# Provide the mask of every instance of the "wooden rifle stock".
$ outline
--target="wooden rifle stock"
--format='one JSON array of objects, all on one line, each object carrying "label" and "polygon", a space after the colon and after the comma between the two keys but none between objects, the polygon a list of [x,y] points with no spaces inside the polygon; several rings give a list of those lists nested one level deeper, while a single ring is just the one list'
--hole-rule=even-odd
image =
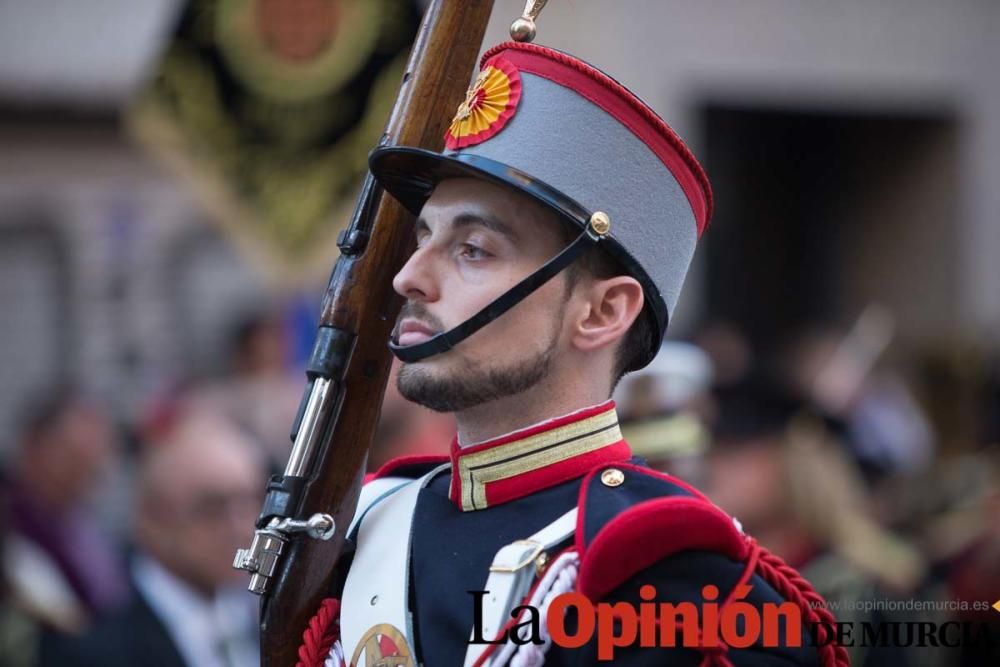
[{"label": "wooden rifle stock", "polygon": [[[336,563],[344,546],[345,534],[354,511],[391,364],[387,342],[403,300],[392,289],[392,279],[412,250],[412,216],[377,187],[369,175],[351,224],[340,241],[342,254],[337,260],[323,301],[320,327],[309,370],[309,384],[293,437],[297,445],[307,427],[318,432],[312,452],[303,457],[293,453],[284,477],[272,479],[254,543],[279,519],[303,519],[321,513],[333,514],[337,530],[329,540],[314,539],[301,532],[289,531],[269,576],[253,578],[263,580],[261,607],[261,663],[264,667],[295,666],[303,632],[325,596],[331,595]],[[407,145],[442,150],[444,133],[469,84],[492,7],[493,0],[434,0],[428,9],[410,55],[401,88],[380,145]],[[237,555],[238,566],[255,572],[266,554],[252,549]],[[328,388],[320,398],[319,385]],[[322,417],[308,420],[318,410]]]}]

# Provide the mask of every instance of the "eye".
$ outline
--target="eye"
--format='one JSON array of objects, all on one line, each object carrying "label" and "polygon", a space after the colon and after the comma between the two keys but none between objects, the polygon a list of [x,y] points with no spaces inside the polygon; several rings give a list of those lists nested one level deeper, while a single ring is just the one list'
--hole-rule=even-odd
[{"label": "eye", "polygon": [[484,259],[490,256],[490,254],[480,247],[470,243],[461,243],[459,247],[460,249],[460,256],[472,260],[479,260]]}]

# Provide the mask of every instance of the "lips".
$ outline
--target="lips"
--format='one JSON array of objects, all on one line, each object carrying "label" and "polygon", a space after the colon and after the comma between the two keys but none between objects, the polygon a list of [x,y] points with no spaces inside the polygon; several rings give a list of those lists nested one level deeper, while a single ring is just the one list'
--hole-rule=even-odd
[{"label": "lips", "polygon": [[432,329],[418,320],[411,318],[405,318],[400,323],[398,330],[397,344],[401,346],[409,346],[418,344],[430,339],[437,333]]}]

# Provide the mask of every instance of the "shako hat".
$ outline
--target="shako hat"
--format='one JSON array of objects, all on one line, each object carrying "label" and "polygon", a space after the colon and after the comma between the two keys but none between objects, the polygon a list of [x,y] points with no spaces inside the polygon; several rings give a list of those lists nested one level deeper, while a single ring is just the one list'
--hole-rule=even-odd
[{"label": "shako hat", "polygon": [[440,153],[412,147],[383,147],[371,152],[370,169],[381,186],[417,215],[439,182],[454,177],[473,177],[508,186],[534,198],[582,231],[566,250],[465,323],[420,344],[404,347],[389,345],[403,361],[415,361],[448,349],[504,312],[565,267],[591,245],[598,242],[643,287],[646,305],[643,309],[657,333],[640,367],[646,365],[658,351],[697,243],[713,212],[711,188],[702,167],[676,133],[638,97],[605,73],[566,53],[529,43],[505,42],[484,53],[479,72],[445,135],[445,149]]}]

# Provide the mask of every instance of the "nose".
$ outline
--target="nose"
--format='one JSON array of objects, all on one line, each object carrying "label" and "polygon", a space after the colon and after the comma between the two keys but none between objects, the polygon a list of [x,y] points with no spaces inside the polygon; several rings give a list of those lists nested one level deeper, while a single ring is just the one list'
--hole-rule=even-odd
[{"label": "nose", "polygon": [[411,256],[393,279],[393,286],[396,292],[409,300],[425,302],[432,302],[437,300],[439,295],[437,284],[432,271],[432,259],[429,252],[429,248],[418,248]]}]

